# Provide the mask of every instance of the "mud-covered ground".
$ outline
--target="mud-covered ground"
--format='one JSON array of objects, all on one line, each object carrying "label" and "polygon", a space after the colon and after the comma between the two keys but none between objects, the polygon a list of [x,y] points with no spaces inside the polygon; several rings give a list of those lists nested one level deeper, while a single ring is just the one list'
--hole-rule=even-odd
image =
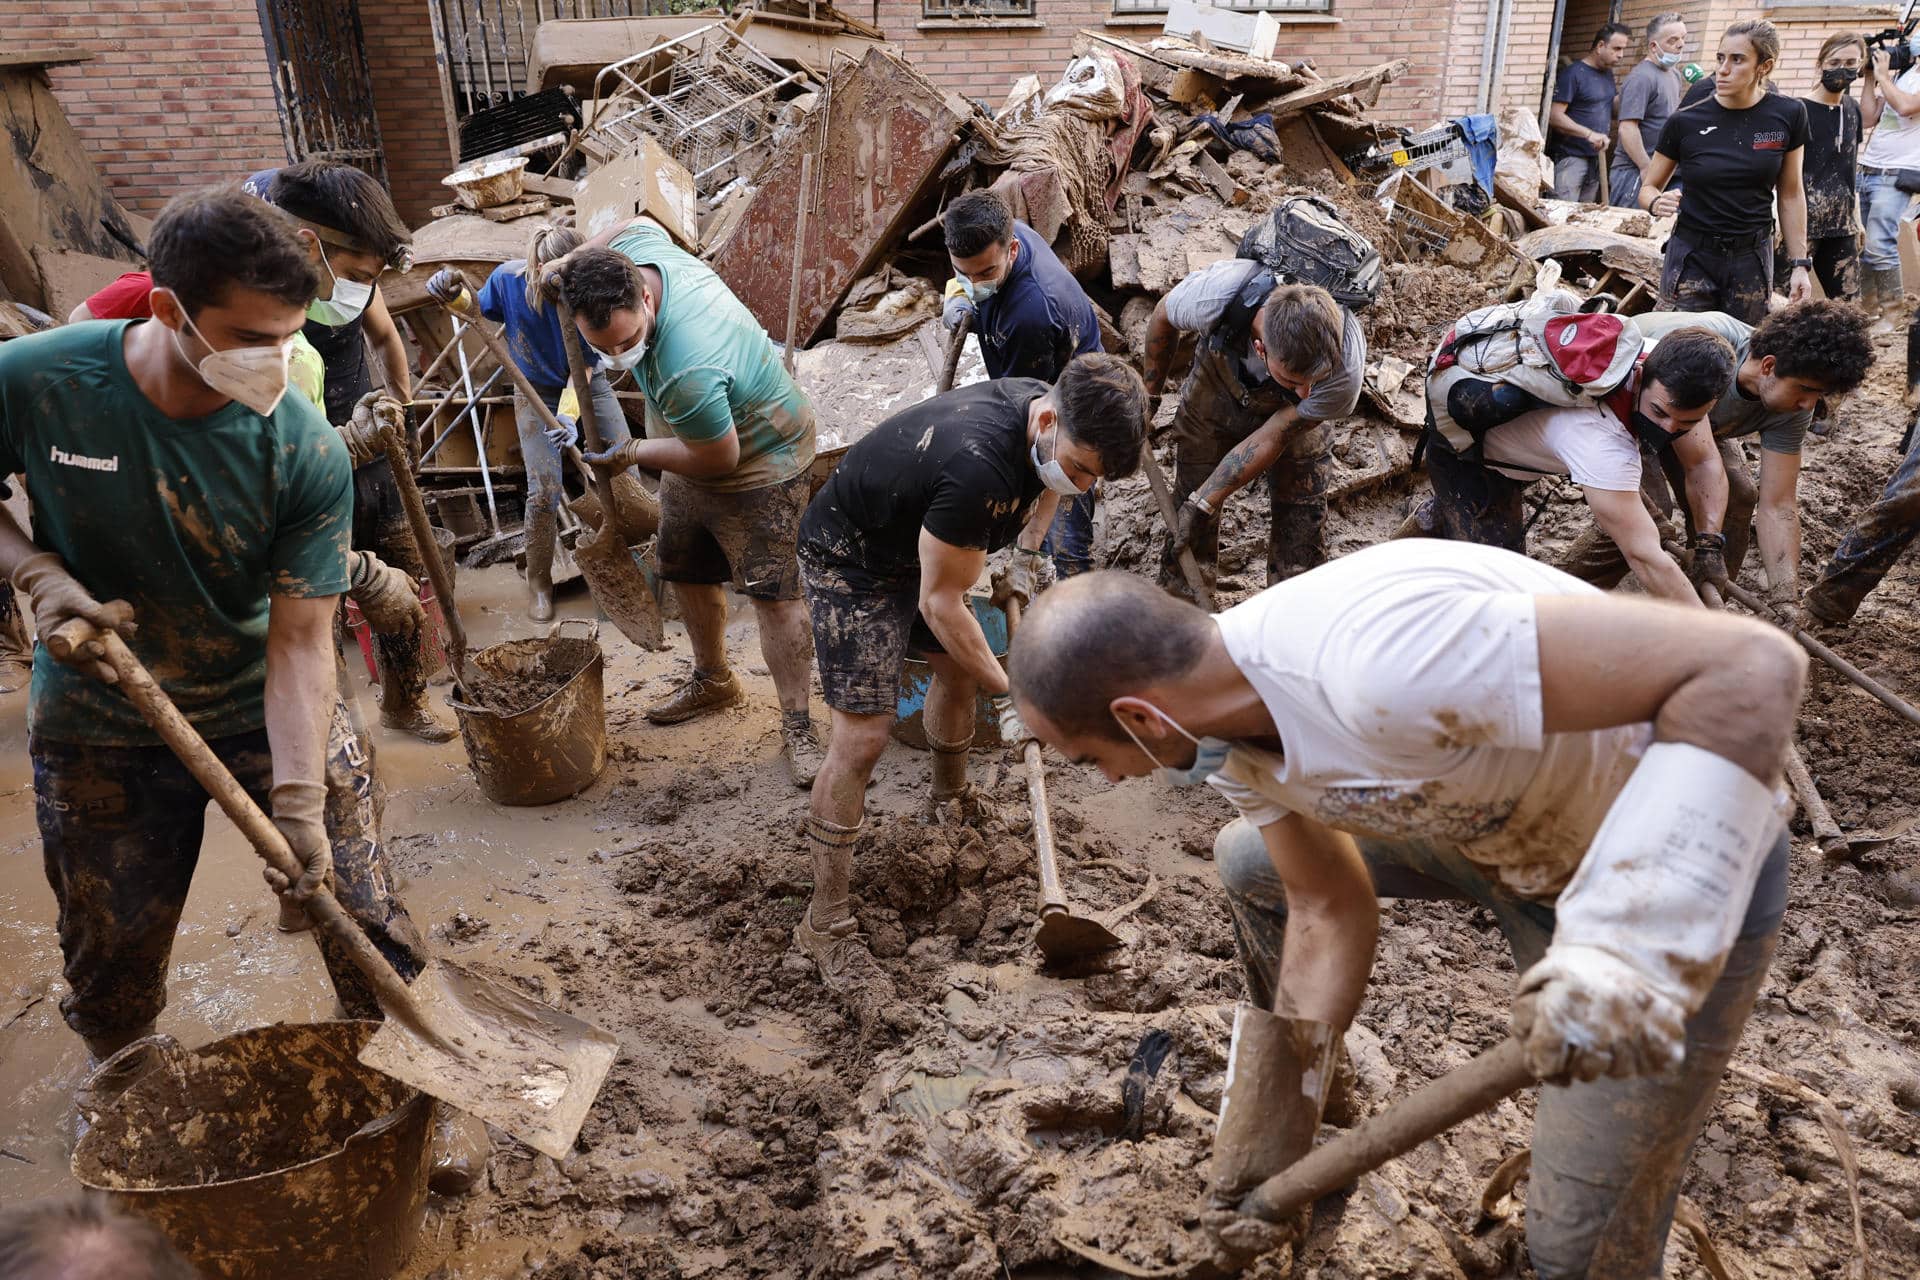
[{"label": "mud-covered ground", "polygon": [[[810,886],[798,829],[805,798],[785,781],[770,686],[744,609],[730,640],[753,697],[744,708],[671,729],[648,726],[638,711],[686,669],[685,649],[646,655],[607,631],[611,764],[584,796],[541,810],[498,810],[478,796],[457,743],[435,749],[382,736],[382,766],[395,790],[387,831],[402,891],[438,949],[587,1016],[620,1037],[621,1055],[571,1158],[556,1164],[500,1136],[488,1179],[468,1199],[435,1201],[408,1277],[998,1277],[1104,1273],[1063,1246],[1070,1240],[1144,1266],[1189,1262],[1227,1038],[1225,1014],[1241,987],[1227,916],[1207,858],[1226,807],[1209,794],[1170,793],[1143,779],[1116,788],[1054,759],[1048,773],[1068,887],[1078,910],[1111,912],[1131,944],[1122,968],[1081,979],[1046,977],[1030,944],[1038,889],[1029,842],[1006,831],[921,826],[927,756],[895,744],[880,767],[854,885],[860,919],[914,1026],[865,1032],[841,1016],[789,942]],[[1879,1277],[1920,1274],[1920,884],[1913,780],[1920,734],[1819,667],[1802,718],[1802,748],[1842,827],[1902,833],[1851,865],[1827,866],[1798,823],[1792,902],[1771,976],[1727,1081],[1683,1189],[1734,1274],[1765,1280],[1859,1275],[1844,1167],[1813,1101],[1758,1078],[1777,1071],[1830,1100],[1858,1161],[1866,1243]],[[1527,1187],[1481,1211],[1487,1176],[1527,1144],[1532,1102],[1523,1094],[1321,1204],[1293,1275],[1438,1280],[1531,1275],[1518,1242]],[[1501,1039],[1514,970],[1490,916],[1460,905],[1385,902],[1376,976],[1351,1037],[1354,1115],[1367,1114]],[[65,1094],[80,1077],[79,1049],[56,1015],[58,958],[30,815],[17,694],[0,703],[7,738],[0,908],[8,1003],[0,1008],[0,1085],[21,1107],[0,1125],[0,1200],[59,1189]],[[177,953],[173,1003],[160,1025],[192,1044],[261,1020],[326,1017],[327,998],[311,942],[273,933],[272,912],[232,831],[217,820]],[[1810,441],[1802,489],[1809,576],[1894,465],[1899,377],[1891,346],[1883,370],[1826,441]],[[1834,645],[1897,688],[1920,694],[1914,609],[1920,570],[1899,568]],[[1230,503],[1222,586],[1231,598],[1261,586],[1264,497]],[[1337,552],[1375,540],[1397,523],[1410,490],[1399,480],[1338,506],[1329,532]],[[1119,485],[1102,523],[1102,549],[1128,565],[1149,558],[1143,486]],[[508,569],[462,576],[483,635],[528,633]],[[974,766],[1010,808],[1024,804],[1024,783],[999,753],[980,751]],[[1363,472],[1395,444],[1370,425],[1343,440],[1343,474]],[[1565,494],[1536,529],[1537,550],[1564,541],[1584,516]],[[1667,1273],[1705,1277],[1693,1243],[1677,1230]]]}]

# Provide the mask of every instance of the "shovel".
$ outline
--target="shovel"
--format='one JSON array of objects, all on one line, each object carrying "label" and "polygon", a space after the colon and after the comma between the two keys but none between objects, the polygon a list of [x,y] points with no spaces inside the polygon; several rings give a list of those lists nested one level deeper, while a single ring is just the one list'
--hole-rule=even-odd
[{"label": "shovel", "polygon": [[964,349],[966,339],[972,327],[974,313],[969,311],[955,324],[935,393],[944,394],[952,389],[956,377],[958,364]]},{"label": "shovel", "polygon": [[[1150,441],[1142,440],[1142,469],[1146,475],[1170,538],[1176,535],[1178,514],[1167,480],[1152,452]],[[1176,559],[1193,595],[1194,601],[1210,613],[1217,612],[1217,602],[1207,585],[1190,548],[1181,548]]]},{"label": "shovel", "polygon": [[399,430],[390,425],[381,429],[380,436],[415,544],[441,608],[446,634],[448,660],[457,682],[464,688],[470,688],[466,670],[467,641],[453,592],[452,580],[443,561]]},{"label": "shovel", "polygon": [[[1123,940],[1097,919],[1075,915],[1070,911],[1059,877],[1040,744],[1030,739],[1024,745],[1024,757],[1041,883],[1040,925],[1035,939],[1048,968],[1069,966],[1078,961],[1125,945]],[[1020,605],[1017,599],[1009,599],[1006,606],[1010,637],[1019,625]]]},{"label": "shovel", "polygon": [[[323,885],[306,902],[307,913],[342,946],[374,988],[387,1019],[359,1054],[360,1062],[508,1132],[541,1153],[560,1160],[568,1154],[617,1052],[619,1042],[603,1030],[532,1000],[513,989],[442,960],[431,960],[409,987]],[[294,880],[303,872],[287,842],[118,636],[73,619],[46,638],[49,651],[62,660],[81,649],[113,668],[118,686],[270,866]]]},{"label": "shovel", "polygon": [[[604,522],[599,529],[580,534],[572,553],[597,605],[626,637],[644,648],[659,650],[667,647],[658,601],[629,550],[625,531]],[[556,302],[573,384],[579,403],[579,425],[589,452],[599,452],[601,443],[588,379],[571,311],[562,300]],[[478,335],[523,397],[551,430],[562,430],[561,424],[517,366],[496,334],[482,322],[470,319],[468,329]],[[617,513],[623,510],[601,468],[590,468],[591,480],[602,511]]]}]

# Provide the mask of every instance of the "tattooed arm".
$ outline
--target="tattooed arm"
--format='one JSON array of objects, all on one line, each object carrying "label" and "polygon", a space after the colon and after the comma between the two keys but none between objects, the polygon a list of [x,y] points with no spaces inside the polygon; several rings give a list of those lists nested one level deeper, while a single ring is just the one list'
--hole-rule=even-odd
[{"label": "tattooed arm", "polygon": [[1179,332],[1167,317],[1165,299],[1155,305],[1147,326],[1144,342],[1144,383],[1149,396],[1157,398],[1162,394],[1174,355],[1179,343]]},{"label": "tattooed arm", "polygon": [[1218,512],[1226,499],[1264,473],[1280,455],[1288,440],[1297,432],[1313,425],[1313,421],[1301,417],[1298,405],[1287,405],[1270,416],[1263,424],[1226,454],[1211,474],[1194,493],[1191,500],[1197,500],[1214,512]]}]

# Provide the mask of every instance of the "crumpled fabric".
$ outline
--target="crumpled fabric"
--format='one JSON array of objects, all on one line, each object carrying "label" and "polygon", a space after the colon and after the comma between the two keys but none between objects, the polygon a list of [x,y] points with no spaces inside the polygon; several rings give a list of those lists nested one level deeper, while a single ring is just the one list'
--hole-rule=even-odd
[{"label": "crumpled fabric", "polygon": [[1267,163],[1279,163],[1282,159],[1282,151],[1271,113],[1259,113],[1238,121],[1225,122],[1211,112],[1199,117],[1217,139],[1235,148],[1248,151]]},{"label": "crumpled fabric", "polygon": [[1490,114],[1476,114],[1456,118],[1454,122],[1460,129],[1465,140],[1477,184],[1490,196],[1494,195],[1498,159],[1499,129],[1496,117]]}]

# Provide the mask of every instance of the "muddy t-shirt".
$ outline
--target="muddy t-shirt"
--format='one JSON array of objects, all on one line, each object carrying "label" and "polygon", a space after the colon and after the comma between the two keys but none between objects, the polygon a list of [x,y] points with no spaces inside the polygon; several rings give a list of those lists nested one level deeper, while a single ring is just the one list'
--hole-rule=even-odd
[{"label": "muddy t-shirt", "polygon": [[1857,231],[1856,200],[1857,153],[1862,131],[1862,117],[1857,102],[1844,94],[1840,103],[1832,106],[1809,99],[1803,99],[1808,121],[1808,134],[1803,160],[1803,182],[1807,205],[1807,235],[1812,239],[1849,235]]},{"label": "muddy t-shirt", "polygon": [[636,263],[657,269],[665,286],[648,351],[631,373],[646,398],[647,435],[651,438],[675,437],[696,444],[722,439],[730,429],[739,432],[739,459],[733,471],[718,477],[684,477],[689,484],[721,492],[751,491],[787,481],[810,467],[815,453],[815,418],[812,404],[785,369],[765,331],[713,270],[675,245],[663,229],[643,220],[614,238],[610,247]]},{"label": "muddy t-shirt", "polygon": [[979,382],[921,402],[881,422],[851,448],[807,510],[801,526],[801,555],[831,569],[856,590],[890,591],[917,581],[920,568],[918,543],[922,528],[949,545],[992,552],[1013,543],[1044,488],[1031,461],[1027,432],[1029,407],[1050,388],[1036,379],[1010,378]]},{"label": "muddy t-shirt", "polygon": [[1733,385],[1717,400],[1708,417],[1715,439],[1730,439],[1757,434],[1762,448],[1773,453],[1799,455],[1812,418],[1812,410],[1776,412],[1739,390],[1737,371],[1749,359],[1753,326],[1722,312],[1651,312],[1633,318],[1651,346],[1678,327],[1698,326],[1707,328],[1725,338],[1733,348],[1736,376]]},{"label": "muddy t-shirt", "polygon": [[[269,596],[328,597],[345,591],[352,510],[351,469],[345,445],[314,404],[291,393],[265,418],[234,402],[202,418],[177,420],[164,416],[139,390],[124,362],[123,341],[130,322],[92,322],[0,344],[0,475],[23,471],[32,500],[34,542],[61,557],[74,577],[100,601],[123,599],[133,604],[137,629],[129,645],[203,737],[213,739],[263,727]],[[35,650],[29,713],[32,734],[54,741],[113,745],[153,744],[159,741],[124,696],[82,672],[51,659],[42,646]]]},{"label": "muddy t-shirt", "polygon": [[1734,111],[1712,97],[1674,113],[1661,131],[1657,152],[1675,161],[1685,181],[1676,226],[1697,235],[1734,236],[1771,232],[1776,188],[1785,155],[1806,145],[1807,116],[1801,100],[1768,92],[1752,107]]},{"label": "muddy t-shirt", "polygon": [[1237,744],[1225,768],[1208,781],[1224,792],[1256,793],[1250,820],[1264,826],[1294,812],[1358,836],[1451,843],[1515,894],[1549,900],[1566,885],[1653,734],[1650,723],[1563,734],[1545,732],[1535,601],[1538,596],[1599,594],[1597,588],[1522,555],[1469,543],[1405,538],[1362,549],[1271,588],[1214,618],[1228,654],[1270,711],[1282,748],[1278,754]]}]

